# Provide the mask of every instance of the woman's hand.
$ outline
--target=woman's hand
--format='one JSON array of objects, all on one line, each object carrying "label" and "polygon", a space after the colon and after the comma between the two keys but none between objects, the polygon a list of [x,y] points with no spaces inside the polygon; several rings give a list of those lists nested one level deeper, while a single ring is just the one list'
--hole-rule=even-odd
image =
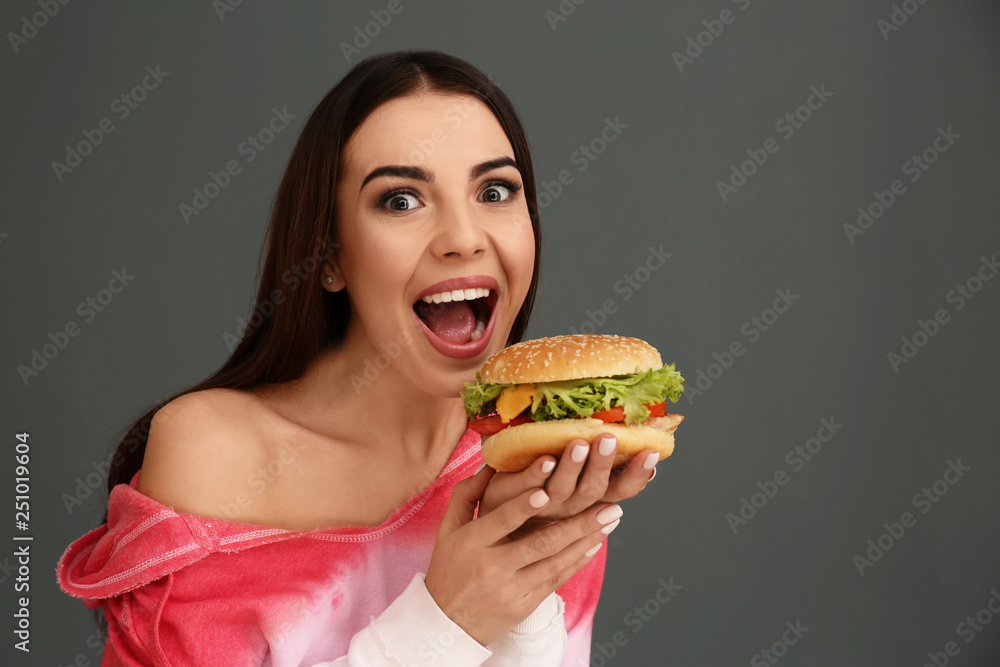
[{"label": "woman's hand", "polygon": [[541,488],[529,489],[500,505],[487,515],[473,519],[473,513],[494,473],[492,468],[485,467],[474,475],[457,483],[439,530],[425,580],[427,589],[443,612],[480,644],[486,646],[529,616],[541,602],[590,562],[609,533],[617,526],[622,510],[616,505],[600,504],[576,516],[541,527],[528,536],[512,540],[512,533],[528,519],[545,510],[550,500]]},{"label": "woman's hand", "polygon": [[544,487],[551,499],[543,511],[529,519],[514,537],[525,534],[541,525],[578,514],[598,502],[615,502],[635,496],[652,480],[659,455],[655,450],[645,450],[632,458],[628,465],[619,471],[611,470],[617,448],[617,439],[608,433],[597,436],[592,445],[581,439],[570,441],[559,460],[550,455],[542,455],[523,471],[513,473],[495,472],[480,502],[479,517],[487,514],[503,503],[531,488]]}]

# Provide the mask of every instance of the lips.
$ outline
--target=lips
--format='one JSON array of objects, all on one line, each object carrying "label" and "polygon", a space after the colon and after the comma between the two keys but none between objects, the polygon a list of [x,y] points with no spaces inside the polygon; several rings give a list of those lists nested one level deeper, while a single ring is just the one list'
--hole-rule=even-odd
[{"label": "lips", "polygon": [[413,304],[414,313],[421,329],[432,346],[443,355],[461,359],[473,357],[483,352],[490,342],[495,324],[495,311],[499,298],[497,281],[489,276],[470,276],[442,281],[424,289]]}]

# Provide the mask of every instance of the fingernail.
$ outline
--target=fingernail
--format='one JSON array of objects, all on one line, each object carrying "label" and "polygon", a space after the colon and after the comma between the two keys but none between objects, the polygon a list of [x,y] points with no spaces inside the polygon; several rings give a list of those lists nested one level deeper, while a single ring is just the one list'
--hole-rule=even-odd
[{"label": "fingernail", "polygon": [[601,532],[605,534],[609,534],[620,524],[620,519],[617,520],[601,529]]},{"label": "fingernail", "polygon": [[657,469],[654,466],[652,473],[652,474],[647,482],[648,483],[652,481],[655,478]]},{"label": "fingernail", "polygon": [[546,504],[549,498],[545,491],[540,489],[535,492],[529,497],[529,502],[532,507],[539,508]]},{"label": "fingernail", "polygon": [[648,470],[649,469],[654,468],[659,459],[659,453],[650,453],[646,458],[643,464],[643,467]]},{"label": "fingernail", "polygon": [[576,445],[572,451],[571,457],[574,462],[582,462],[586,457],[589,451],[589,445]]},{"label": "fingernail", "polygon": [[597,520],[602,524],[607,524],[619,518],[623,515],[623,509],[618,505],[612,505],[601,510],[597,515]]},{"label": "fingernail", "polygon": [[616,437],[605,437],[601,439],[599,446],[599,451],[601,455],[605,456],[609,455],[614,451],[616,444]]},{"label": "fingernail", "polygon": [[552,471],[556,465],[554,461],[544,461],[541,467],[541,471],[544,473],[548,473]]},{"label": "fingernail", "polygon": [[597,553],[600,549],[603,543],[599,543],[593,547],[584,554],[588,557],[592,556]]},{"label": "fingernail", "polygon": [[486,465],[486,463],[484,462],[478,466],[474,474],[474,475],[479,473]]}]

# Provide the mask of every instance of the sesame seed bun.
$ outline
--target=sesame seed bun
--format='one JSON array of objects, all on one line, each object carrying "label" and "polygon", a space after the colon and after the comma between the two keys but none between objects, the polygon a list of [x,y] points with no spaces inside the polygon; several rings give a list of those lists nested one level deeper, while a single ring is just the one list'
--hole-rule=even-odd
[{"label": "sesame seed bun", "polygon": [[663,362],[656,349],[642,340],[614,335],[585,335],[581,334],[543,338],[521,342],[505,348],[491,357],[481,369],[481,382],[492,384],[523,384],[627,375],[660,368]]},{"label": "sesame seed bun", "polygon": [[554,420],[513,426],[485,438],[482,443],[482,455],[485,462],[498,471],[513,472],[525,469],[541,455],[548,454],[560,458],[570,440],[581,438],[589,443],[602,433],[610,433],[618,438],[618,446],[613,467],[624,466],[637,454],[644,450],[654,450],[660,452],[659,461],[670,456],[674,448],[674,431],[683,419],[682,415],[671,414],[661,417],[654,417],[639,425],[611,424],[592,418]]}]

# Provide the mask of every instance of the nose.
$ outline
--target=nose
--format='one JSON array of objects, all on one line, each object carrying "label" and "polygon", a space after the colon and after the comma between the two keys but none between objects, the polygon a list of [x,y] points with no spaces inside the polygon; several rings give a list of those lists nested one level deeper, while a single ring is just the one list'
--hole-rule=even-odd
[{"label": "nose", "polygon": [[457,201],[443,203],[438,212],[434,237],[431,244],[431,249],[436,256],[454,258],[470,258],[480,255],[486,251],[488,240],[478,213],[471,204]]}]

